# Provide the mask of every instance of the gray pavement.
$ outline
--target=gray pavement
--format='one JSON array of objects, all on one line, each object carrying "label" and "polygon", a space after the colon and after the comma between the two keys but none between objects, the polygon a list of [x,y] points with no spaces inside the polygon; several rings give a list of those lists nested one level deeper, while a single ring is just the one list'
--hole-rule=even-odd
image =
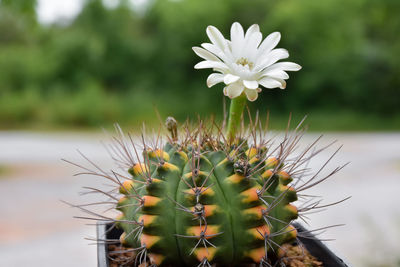
[{"label": "gray pavement", "polygon": [[[59,201],[63,200],[73,203],[81,203],[87,200],[79,196],[82,186],[104,187],[104,181],[93,177],[73,177],[77,169],[61,161],[61,157],[77,162],[83,162],[76,150],[80,150],[107,169],[113,165],[99,140],[108,140],[103,134],[62,133],[0,132],[0,265],[9,267],[18,266],[96,266],[96,247],[84,237],[95,237],[95,227],[86,225],[90,222],[72,218],[81,213]],[[350,165],[329,180],[308,191],[309,194],[323,195],[326,203],[334,202],[348,196],[353,197],[344,203],[327,209],[322,213],[309,215],[311,222],[309,228],[316,228],[328,225],[344,223],[346,226],[330,229],[319,237],[326,239],[335,238],[327,244],[354,266],[366,266],[365,263],[395,260],[400,254],[400,245],[398,241],[400,234],[400,197],[398,193],[400,186],[400,133],[387,133],[349,134],[331,133],[323,137],[322,145],[337,139],[339,144],[343,144],[343,148],[332,162],[331,167],[351,161]],[[318,156],[310,167],[317,168],[327,159],[329,151]],[[307,144],[318,136],[315,134],[307,134],[301,144]]]}]

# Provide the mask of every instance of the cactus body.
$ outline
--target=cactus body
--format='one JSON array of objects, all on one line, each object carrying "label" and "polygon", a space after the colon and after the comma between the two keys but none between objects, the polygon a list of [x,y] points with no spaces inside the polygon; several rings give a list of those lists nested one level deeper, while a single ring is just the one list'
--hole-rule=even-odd
[{"label": "cactus body", "polygon": [[292,179],[289,174],[282,170],[284,164],[274,157],[266,157],[266,147],[231,146],[228,151],[218,146],[210,146],[205,143],[200,144],[196,143],[186,147],[175,143],[168,143],[163,149],[145,150],[143,163],[137,163],[129,169],[132,179],[124,182],[119,189],[123,195],[116,208],[123,213],[118,219],[118,226],[125,230],[120,240],[126,247],[139,248],[146,253],[152,264],[159,266],[195,266],[215,263],[219,266],[236,266],[246,263],[256,263],[269,262],[273,251],[283,243],[293,241],[296,236],[296,230],[289,225],[292,220],[297,218],[297,208],[290,203],[297,200],[296,191],[288,185]]},{"label": "cactus body", "polygon": [[[87,193],[100,193],[107,197],[106,201],[76,206],[92,216],[83,218],[112,222],[123,231],[119,242],[126,247],[110,256],[127,251],[132,252],[132,257],[117,260],[124,266],[224,266],[246,266],[251,263],[260,266],[284,266],[286,251],[282,245],[296,241],[301,245],[297,237],[309,238],[310,231],[299,233],[290,224],[299,217],[304,221],[309,211],[318,210],[339,203],[349,198],[333,203],[323,205],[320,197],[301,193],[332,176],[346,165],[337,167],[320,178],[320,174],[340,148],[340,146],[315,173],[307,167],[311,159],[330,145],[319,149],[315,147],[320,137],[300,151],[297,151],[299,142],[304,133],[299,124],[294,131],[287,131],[282,140],[267,139],[257,119],[254,124],[250,121],[250,128],[247,132],[242,131],[233,139],[226,140],[219,127],[213,123],[213,127],[207,129],[201,121],[197,128],[191,129],[187,124],[183,128],[183,134],[178,133],[175,119],[169,118],[167,128],[170,132],[167,143],[162,147],[160,134],[155,140],[146,141],[143,134],[141,144],[135,144],[131,135],[127,139],[117,125],[118,136],[114,137],[108,151],[117,164],[130,174],[120,173],[116,171],[107,172],[83,155],[92,167],[86,167],[70,162],[84,170],[81,174],[89,174],[105,178],[116,185],[110,192],[87,186]],[[111,218],[86,208],[93,205],[107,205],[117,209],[119,214],[117,218]],[[99,243],[116,244],[116,240],[105,237],[99,237]],[[139,146],[143,149],[142,157],[139,157]],[[311,231],[322,230],[331,226]],[[246,142],[251,138],[252,144]],[[299,201],[293,205],[299,196]]]}]

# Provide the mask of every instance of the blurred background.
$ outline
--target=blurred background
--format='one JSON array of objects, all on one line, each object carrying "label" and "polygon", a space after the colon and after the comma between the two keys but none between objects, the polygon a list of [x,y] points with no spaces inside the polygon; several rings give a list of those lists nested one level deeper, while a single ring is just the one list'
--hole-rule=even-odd
[{"label": "blurred background", "polygon": [[302,72],[292,73],[286,90],[266,90],[252,107],[271,111],[271,116],[286,120],[289,112],[299,115],[310,114],[309,121],[313,130],[400,130],[400,39],[398,30],[400,26],[400,2],[396,0],[312,0],[302,1],[290,0],[276,1],[254,0],[201,0],[164,1],[160,0],[123,1],[79,0],[70,1],[2,0],[0,14],[0,127],[4,129],[15,128],[33,128],[38,129],[106,127],[116,121],[125,125],[136,124],[144,120],[148,123],[157,122],[154,111],[155,107],[163,114],[171,114],[181,119],[198,114],[221,114],[222,85],[207,89],[205,82],[210,70],[195,71],[192,66],[200,60],[190,48],[208,40],[204,29],[209,25],[216,25],[228,38],[231,22],[240,21],[245,28],[257,22],[265,36],[272,31],[280,31],[283,36],[279,46],[288,49],[291,54],[289,60],[303,65]]},{"label": "blurred background", "polygon": [[72,178],[75,169],[60,162],[61,158],[80,160],[75,149],[79,149],[106,166],[110,165],[106,152],[100,146],[101,128],[110,129],[116,121],[129,130],[138,130],[144,120],[150,128],[159,124],[156,110],[164,117],[172,115],[181,121],[189,117],[214,114],[218,118],[222,117],[222,84],[207,89],[205,81],[211,70],[194,70],[193,66],[200,60],[190,48],[208,41],[205,30],[208,25],[215,25],[228,38],[231,23],[238,21],[246,28],[257,22],[265,36],[272,31],[281,31],[282,39],[279,45],[291,53],[289,60],[304,66],[300,72],[292,73],[286,90],[264,90],[259,99],[249,107],[253,110],[270,111],[271,125],[274,129],[284,129],[290,111],[295,121],[307,114],[311,132],[305,139],[310,140],[322,132],[327,134],[327,142],[338,139],[344,146],[340,162],[352,161],[339,178],[320,187],[321,192],[333,201],[352,194],[352,199],[326,212],[324,216],[314,220],[322,225],[345,222],[347,226],[329,231],[328,237],[338,239],[330,245],[355,266],[400,266],[400,247],[393,239],[400,236],[400,211],[396,189],[400,188],[400,1],[396,0],[200,0],[0,0],[0,214],[0,266],[95,266],[96,248],[81,238],[94,235],[94,227],[86,227],[82,221],[71,219],[77,213],[61,203],[60,199],[79,203],[78,190],[85,184],[99,185],[102,181]]}]

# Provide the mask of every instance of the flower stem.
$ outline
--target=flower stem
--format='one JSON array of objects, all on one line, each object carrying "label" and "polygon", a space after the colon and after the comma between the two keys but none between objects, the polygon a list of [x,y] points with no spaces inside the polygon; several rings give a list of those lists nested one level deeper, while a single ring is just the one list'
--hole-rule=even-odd
[{"label": "flower stem", "polygon": [[241,118],[246,102],[246,96],[243,94],[231,100],[229,115],[228,125],[227,132],[227,137],[229,141],[233,141],[235,137],[240,124]]}]

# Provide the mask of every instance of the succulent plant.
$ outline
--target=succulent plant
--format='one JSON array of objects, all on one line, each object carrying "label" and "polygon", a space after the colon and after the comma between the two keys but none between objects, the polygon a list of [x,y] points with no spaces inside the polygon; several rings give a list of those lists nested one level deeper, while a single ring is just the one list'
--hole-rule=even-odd
[{"label": "succulent plant", "polygon": [[298,217],[297,208],[290,203],[298,199],[295,189],[287,185],[294,179],[284,170],[285,164],[280,159],[270,156],[268,148],[263,144],[256,146],[249,146],[246,141],[236,140],[231,144],[219,140],[203,130],[199,128],[195,135],[186,136],[181,140],[169,142],[162,148],[145,148],[143,163],[135,163],[129,170],[132,177],[121,184],[119,190],[123,195],[118,202],[117,207],[122,213],[116,224],[125,231],[120,239],[124,245],[146,251],[151,263],[160,266],[168,265],[177,266],[193,266],[203,263],[218,263],[222,266],[232,266],[236,264],[250,262],[267,262],[269,253],[283,243],[293,241],[296,236],[296,230],[289,223]]},{"label": "succulent plant", "polygon": [[[197,128],[192,128],[186,123],[179,130],[174,119],[168,117],[166,127],[170,133],[164,138],[160,134],[153,143],[142,138],[141,144],[134,144],[135,138],[130,135],[126,137],[118,127],[119,134],[110,146],[109,152],[126,173],[116,171],[106,172],[89,160],[96,170],[79,165],[87,173],[107,178],[114,183],[114,189],[108,192],[90,187],[90,191],[100,193],[113,200],[112,206],[121,213],[113,218],[90,211],[83,205],[78,207],[96,216],[90,218],[111,223],[124,231],[119,240],[128,250],[135,251],[135,259],[133,265],[148,264],[155,266],[210,266],[215,263],[219,266],[241,266],[248,263],[257,263],[264,267],[278,261],[282,244],[296,241],[298,233],[292,225],[293,220],[312,209],[319,209],[320,199],[305,200],[308,195],[301,195],[304,205],[296,206],[292,203],[298,199],[300,192],[318,183],[337,172],[340,168],[335,169],[322,179],[307,172],[306,163],[321,150],[311,150],[316,141],[299,153],[294,153],[304,131],[287,131],[284,137],[274,146],[271,139],[263,136],[261,129],[256,130],[254,125],[260,124],[257,118],[247,133],[240,132],[234,140],[226,140],[219,126],[214,123],[208,129],[202,121]],[[116,240],[104,240],[112,244]],[[166,139],[164,145],[161,139]]]},{"label": "succulent plant", "polygon": [[[110,223],[124,231],[119,240],[96,240],[109,243],[119,242],[134,254],[133,265],[173,266],[239,266],[256,263],[262,266],[282,265],[285,252],[282,245],[296,241],[299,234],[292,225],[293,220],[301,217],[310,210],[321,208],[320,199],[306,195],[302,195],[302,191],[316,185],[336,173],[341,167],[335,169],[325,177],[319,178],[320,169],[313,175],[306,166],[312,157],[322,151],[314,148],[319,138],[299,153],[295,153],[304,132],[301,127],[303,120],[292,132],[288,129],[281,140],[268,139],[257,114],[254,119],[249,116],[249,126],[244,128],[243,111],[247,99],[254,101],[260,91],[259,84],[269,88],[279,87],[284,89],[288,77],[285,71],[301,69],[299,65],[289,62],[273,63],[288,56],[287,51],[282,49],[271,50],[279,41],[280,33],[270,34],[260,46],[261,36],[258,26],[254,25],[245,34],[239,23],[234,23],[232,27],[232,42],[226,41],[215,27],[211,26],[206,30],[213,44],[204,45],[205,49],[197,47],[193,50],[206,60],[196,65],[197,69],[211,67],[220,72],[210,75],[208,82],[210,86],[223,81],[227,86],[223,92],[232,99],[228,124],[225,119],[221,126],[213,121],[201,121],[195,126],[186,123],[178,127],[177,121],[171,117],[167,118],[165,128],[170,133],[162,134],[162,128],[153,141],[147,141],[143,134],[140,138],[126,137],[118,126],[118,134],[109,150],[112,157],[122,169],[123,173],[116,171],[106,172],[98,165],[88,160],[94,169],[76,164],[86,173],[106,178],[114,184],[112,190],[106,191],[90,187],[89,192],[100,193],[108,197],[107,201],[92,204],[110,204],[121,213],[115,218],[93,212],[84,205],[77,206],[94,216],[89,218]],[[257,48],[251,53],[240,48],[250,47]],[[301,197],[304,204],[293,205]],[[240,58],[236,61],[231,58],[236,54]],[[262,60],[258,60],[254,55],[260,55]],[[139,139],[141,144],[134,143]]]}]

